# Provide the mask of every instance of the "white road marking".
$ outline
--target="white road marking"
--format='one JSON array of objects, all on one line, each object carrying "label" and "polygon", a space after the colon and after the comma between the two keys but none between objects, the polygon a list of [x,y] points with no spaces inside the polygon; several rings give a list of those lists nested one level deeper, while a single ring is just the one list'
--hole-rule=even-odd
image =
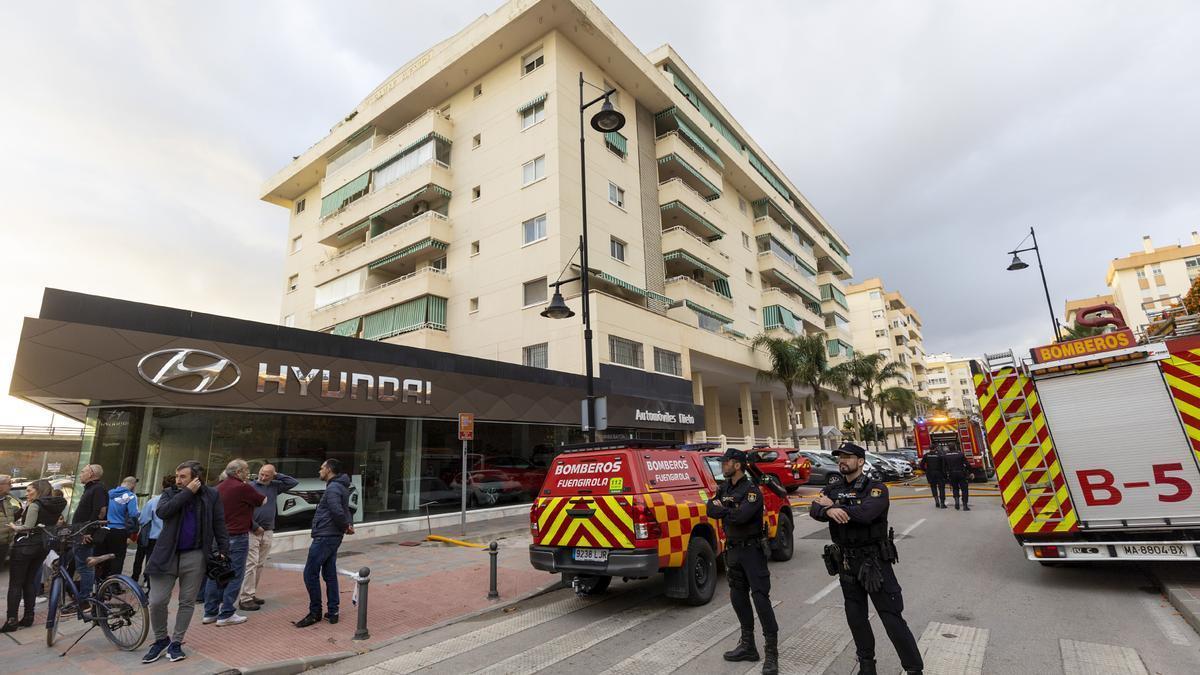
[{"label": "white road marking", "polygon": [[[790,675],[821,675],[853,639],[846,625],[842,606],[824,608],[814,616],[789,638],[779,645],[779,671]],[[746,671],[747,674],[761,672],[761,663],[756,663]]]},{"label": "white road marking", "polygon": [[924,672],[929,675],[982,675],[984,658],[989,633],[987,629],[934,622],[930,622],[918,642],[918,646],[924,659]]},{"label": "white road marking", "polygon": [[837,578],[805,601],[805,603],[810,605],[815,604],[821,600],[821,599],[840,586],[840,581]]},{"label": "white road marking", "polygon": [[476,671],[477,674],[500,675],[532,674],[549,667],[584,651],[601,642],[625,632],[665,612],[665,608],[638,607],[630,609],[584,626],[568,633],[540,644],[521,653],[500,661],[488,668]]},{"label": "white road marking", "polygon": [[901,532],[901,536],[907,536],[919,526],[925,522],[926,522],[926,518],[922,518],[911,525]]},{"label": "white road marking", "polygon": [[556,619],[599,602],[596,598],[577,597],[573,596],[529,610],[519,608],[514,616],[470,632],[379,663],[377,667],[386,672],[405,674],[439,663],[479,647],[492,643],[528,629]]},{"label": "white road marking", "polygon": [[1136,649],[1120,646],[1060,639],[1060,645],[1064,675],[1149,675]]},{"label": "white road marking", "polygon": [[[602,675],[654,675],[675,670],[707,650],[738,629],[739,625],[730,605],[725,605],[646,648],[605,671]],[[774,601],[771,606],[777,607],[782,601]]]},{"label": "white road marking", "polygon": [[1158,596],[1153,597],[1145,596],[1142,601],[1147,610],[1164,636],[1173,644],[1187,647],[1191,642],[1187,635],[1194,631],[1171,609],[1163,605],[1165,600]]}]

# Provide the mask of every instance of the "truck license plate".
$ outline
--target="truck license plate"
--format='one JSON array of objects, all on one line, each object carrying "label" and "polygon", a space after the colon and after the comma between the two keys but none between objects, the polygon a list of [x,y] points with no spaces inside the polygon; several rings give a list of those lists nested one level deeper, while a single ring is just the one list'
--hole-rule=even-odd
[{"label": "truck license plate", "polygon": [[1118,546],[1119,557],[1172,557],[1185,558],[1189,557],[1185,546],[1180,544],[1133,544]]},{"label": "truck license plate", "polygon": [[578,562],[607,562],[609,550],[604,549],[576,548],[574,551],[574,560]]}]

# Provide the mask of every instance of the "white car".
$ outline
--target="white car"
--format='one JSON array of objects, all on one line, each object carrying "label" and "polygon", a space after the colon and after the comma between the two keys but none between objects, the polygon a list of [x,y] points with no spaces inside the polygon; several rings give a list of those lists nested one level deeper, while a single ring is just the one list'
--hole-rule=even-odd
[{"label": "white car", "polygon": [[[290,490],[279,494],[277,498],[277,526],[304,524],[309,523],[326,488],[326,484],[319,476],[319,470],[322,462],[316,459],[298,458],[260,458],[247,460],[253,480],[257,478],[258,470],[265,464],[273,464],[277,472],[290,476],[300,482]],[[349,490],[349,502],[351,513],[356,515],[360,507],[361,496],[356,486],[352,483]]]}]

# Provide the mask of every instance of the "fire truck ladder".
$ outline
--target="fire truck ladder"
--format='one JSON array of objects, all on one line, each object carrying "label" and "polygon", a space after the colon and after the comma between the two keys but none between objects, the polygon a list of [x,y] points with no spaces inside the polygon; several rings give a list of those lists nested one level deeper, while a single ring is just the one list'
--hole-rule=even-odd
[{"label": "fire truck ladder", "polygon": [[[1003,353],[985,355],[991,387],[1005,428],[1004,441],[1008,448],[1009,454],[1017,464],[1017,473],[1022,485],[1023,498],[1034,521],[1038,523],[1057,523],[1063,521],[1064,508],[1051,477],[1052,462],[1045,452],[1043,438],[1048,438],[1048,429],[1036,432],[1031,440],[1023,443],[1014,433],[1020,425],[1027,422],[1032,430],[1036,420],[1026,392],[1034,387],[1026,369],[1010,350]],[[1021,462],[1021,457],[1031,449],[1035,451],[1028,464]],[[1036,502],[1041,501],[1048,496],[1050,501],[1039,507]],[[1003,391],[1009,391],[1009,395],[1001,396]]]}]

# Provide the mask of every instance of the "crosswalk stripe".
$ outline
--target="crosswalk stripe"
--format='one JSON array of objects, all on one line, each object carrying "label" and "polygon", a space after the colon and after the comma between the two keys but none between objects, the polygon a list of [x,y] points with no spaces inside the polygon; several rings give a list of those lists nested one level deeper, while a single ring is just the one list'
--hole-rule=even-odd
[{"label": "crosswalk stripe", "polygon": [[488,668],[476,671],[476,674],[499,675],[532,674],[584,651],[601,642],[633,628],[665,612],[665,608],[637,607],[592,623],[501,661]]},{"label": "crosswalk stripe", "polygon": [[597,604],[601,599],[590,597],[577,597],[573,593],[570,597],[528,610],[518,609],[514,616],[479,629],[379,663],[377,667],[388,673],[409,673],[444,661],[481,646],[492,643],[517,633],[553,620],[581,609]]},{"label": "crosswalk stripe", "polygon": [[980,675],[983,671],[984,656],[989,634],[987,629],[934,622],[930,622],[917,643],[924,660],[924,672],[930,675]]},{"label": "crosswalk stripe", "polygon": [[[779,671],[791,675],[821,675],[850,642],[852,637],[846,625],[843,608],[839,606],[823,608],[789,638],[779,645]],[[753,673],[761,671],[761,664],[756,664],[744,672]]]},{"label": "crosswalk stripe", "polygon": [[1148,672],[1136,650],[1128,647],[1060,639],[1060,645],[1064,675],[1147,675]]},{"label": "crosswalk stripe", "polygon": [[[669,636],[649,646],[606,671],[601,675],[654,675],[675,670],[722,640],[740,627],[730,605],[725,605],[719,609],[682,628]],[[774,601],[771,606],[777,607],[782,601]]]}]

